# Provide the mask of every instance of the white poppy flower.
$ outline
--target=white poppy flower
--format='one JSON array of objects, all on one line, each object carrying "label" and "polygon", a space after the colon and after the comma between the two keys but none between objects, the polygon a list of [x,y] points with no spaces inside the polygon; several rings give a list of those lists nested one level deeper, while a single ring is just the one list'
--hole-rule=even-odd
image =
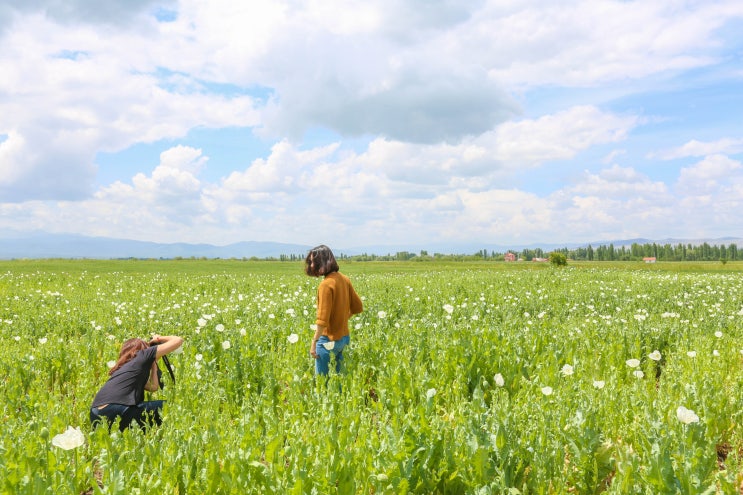
[{"label": "white poppy flower", "polygon": [[107,364],[110,370],[112,368],[116,365],[116,361],[110,360],[112,361],[108,361]]},{"label": "white poppy flower", "polygon": [[718,338],[721,338],[723,335],[724,334],[720,331],[716,331],[714,335]]},{"label": "white poppy flower", "polygon": [[641,370],[635,370],[633,373],[633,374],[636,378],[640,379],[644,377],[644,372]]},{"label": "white poppy flower", "polygon": [[594,380],[593,382],[593,386],[598,389],[603,389],[605,385],[605,382],[602,380]]},{"label": "white poppy flower", "polygon": [[452,314],[454,309],[454,307],[453,306],[449,304],[445,304],[444,306],[443,304],[443,308],[448,314]]},{"label": "white poppy flower", "polygon": [[220,323],[221,324],[217,324],[215,328],[217,332],[223,332],[225,330],[225,326],[224,325]]},{"label": "white poppy flower", "polygon": [[294,333],[291,333],[287,338],[288,342],[293,344],[298,342],[299,338],[298,334]]},{"label": "white poppy flower", "polygon": [[548,386],[546,386],[542,388],[541,391],[543,394],[543,395],[548,396],[552,395],[553,391],[552,387]]},{"label": "white poppy flower", "polygon": [[225,351],[226,350],[231,348],[231,343],[229,341],[226,341],[222,342],[222,347]]},{"label": "white poppy flower", "polygon": [[433,398],[436,394],[437,392],[435,388],[431,388],[427,390],[426,395],[427,399],[429,399]]},{"label": "white poppy flower", "polygon": [[498,373],[494,375],[494,380],[495,384],[499,387],[503,387],[505,383],[504,378],[501,373]]},{"label": "white poppy flower", "polygon": [[699,418],[694,411],[688,409],[683,406],[679,406],[677,409],[677,418],[684,424],[688,424],[692,423],[699,422]]},{"label": "white poppy flower", "polygon": [[687,356],[691,358],[695,358],[697,354],[696,351],[688,351],[687,354]]},{"label": "white poppy flower", "polygon": [[640,364],[640,360],[638,359],[634,359],[634,358],[626,361],[626,364],[630,367],[635,368],[639,366]]},{"label": "white poppy flower", "polygon": [[661,353],[657,350],[656,350],[651,353],[647,356],[652,360],[656,361],[660,361],[662,356],[661,357]]},{"label": "white poppy flower", "polygon": [[569,364],[565,364],[561,369],[560,371],[563,375],[564,376],[568,376],[573,375],[574,371],[574,370],[573,366]]},{"label": "white poppy flower", "polygon": [[70,450],[82,446],[85,442],[85,437],[79,427],[74,427],[68,426],[66,431],[64,433],[54,436],[51,443],[55,446],[64,450]]},{"label": "white poppy flower", "polygon": [[378,317],[381,319],[383,319],[387,317],[387,313],[384,311],[378,311]]}]

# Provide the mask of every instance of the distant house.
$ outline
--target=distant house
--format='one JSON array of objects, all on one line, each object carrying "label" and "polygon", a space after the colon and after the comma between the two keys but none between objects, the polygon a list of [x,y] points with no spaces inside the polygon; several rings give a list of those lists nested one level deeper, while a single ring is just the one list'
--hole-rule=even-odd
[{"label": "distant house", "polygon": [[510,252],[509,252],[504,255],[504,260],[507,262],[515,262],[516,260],[517,259],[515,254]]},{"label": "distant house", "polygon": [[643,260],[646,263],[655,263],[656,261],[656,257],[644,257]]},{"label": "distant house", "polygon": [[549,260],[548,258],[536,257],[531,260],[534,262],[548,262]]}]

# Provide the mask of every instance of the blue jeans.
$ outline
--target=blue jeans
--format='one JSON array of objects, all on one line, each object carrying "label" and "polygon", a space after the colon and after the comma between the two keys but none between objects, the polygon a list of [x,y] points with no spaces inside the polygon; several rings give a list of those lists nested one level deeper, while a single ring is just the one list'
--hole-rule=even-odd
[{"label": "blue jeans", "polygon": [[345,336],[338,340],[334,341],[334,345],[333,349],[329,350],[325,348],[324,344],[332,341],[326,336],[321,336],[316,344],[316,351],[317,357],[315,360],[315,366],[316,374],[321,375],[327,375],[329,372],[329,368],[331,353],[335,355],[336,367],[336,372],[340,373],[342,371],[343,357],[342,351],[350,342],[350,336]]},{"label": "blue jeans", "polygon": [[134,406],[129,406],[112,403],[101,409],[93,407],[90,411],[90,419],[94,428],[105,418],[107,421],[109,429],[117,418],[120,418],[119,430],[123,431],[128,428],[135,422],[142,428],[155,426],[159,426],[163,423],[159,413],[162,408],[164,401],[162,400],[144,402]]}]

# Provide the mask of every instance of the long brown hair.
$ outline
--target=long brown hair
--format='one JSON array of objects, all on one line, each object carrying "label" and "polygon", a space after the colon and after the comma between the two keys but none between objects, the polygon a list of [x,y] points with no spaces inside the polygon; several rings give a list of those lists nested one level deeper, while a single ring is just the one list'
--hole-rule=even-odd
[{"label": "long brown hair", "polygon": [[141,350],[148,348],[149,344],[143,340],[138,338],[131,338],[123,343],[119,355],[119,357],[115,364],[109,371],[109,375],[111,375],[122,366],[129,361],[134,358],[137,353]]}]

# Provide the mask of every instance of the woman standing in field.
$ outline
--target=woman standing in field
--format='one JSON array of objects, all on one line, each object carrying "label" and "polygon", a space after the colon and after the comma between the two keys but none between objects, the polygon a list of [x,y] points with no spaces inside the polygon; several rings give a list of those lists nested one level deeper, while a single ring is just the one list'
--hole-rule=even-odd
[{"label": "woman standing in field", "polygon": [[140,427],[160,425],[162,421],[159,414],[163,404],[162,400],[144,402],[144,391],[156,392],[160,387],[157,360],[182,346],[183,338],[176,336],[164,336],[154,335],[150,343],[138,338],[133,338],[124,342],[120,351],[118,360],[108,373],[110,377],[97,394],[90,409],[90,418],[94,427],[106,417],[109,426],[119,417],[119,428],[122,432],[135,421]]},{"label": "woman standing in field", "polygon": [[328,374],[331,353],[335,355],[336,363],[336,373],[341,371],[343,359],[343,350],[350,342],[348,321],[351,316],[362,312],[363,306],[361,299],[355,291],[349,278],[339,272],[339,267],[333,254],[329,247],[321,245],[311,249],[305,260],[305,271],[308,276],[324,277],[319,285],[317,293],[317,304],[316,329],[310,347],[310,354],[315,360],[316,374],[324,375]]}]

